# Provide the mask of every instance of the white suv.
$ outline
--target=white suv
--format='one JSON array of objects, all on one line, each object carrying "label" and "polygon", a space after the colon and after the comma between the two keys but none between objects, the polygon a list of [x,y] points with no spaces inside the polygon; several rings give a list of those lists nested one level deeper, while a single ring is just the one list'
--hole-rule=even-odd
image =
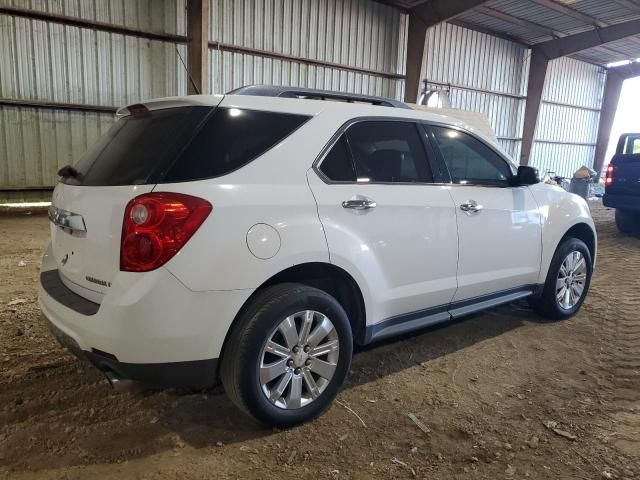
[{"label": "white suv", "polygon": [[525,297],[542,315],[559,320],[575,314],[587,294],[596,254],[596,234],[586,201],[557,187],[538,183],[533,168],[516,168],[498,148],[472,129],[448,117],[412,110],[407,105],[386,99],[274,87],[246,87],[225,96],[193,96],[155,100],[120,109],[116,123],[75,165],[62,168],[50,208],[51,240],[43,257],[39,303],[54,335],[70,349],[115,379],[133,379],[150,385],[205,388],[220,380],[235,404],[261,422],[285,427],[318,416],[333,401],[349,370],[354,342],[362,345]]}]

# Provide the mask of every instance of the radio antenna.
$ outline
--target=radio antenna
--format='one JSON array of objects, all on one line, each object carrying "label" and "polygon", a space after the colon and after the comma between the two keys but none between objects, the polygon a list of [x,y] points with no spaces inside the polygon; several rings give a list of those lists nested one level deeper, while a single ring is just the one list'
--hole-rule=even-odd
[{"label": "radio antenna", "polygon": [[175,45],[175,49],[178,56],[181,62],[184,67],[190,82],[193,88],[197,94],[201,93],[199,88],[198,88],[189,72],[189,71],[186,64],[177,47]]}]

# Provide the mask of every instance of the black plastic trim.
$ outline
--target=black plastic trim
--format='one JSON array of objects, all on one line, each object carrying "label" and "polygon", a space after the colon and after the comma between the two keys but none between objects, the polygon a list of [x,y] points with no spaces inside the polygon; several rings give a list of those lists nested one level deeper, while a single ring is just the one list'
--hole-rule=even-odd
[{"label": "black plastic trim", "polygon": [[89,300],[77,294],[68,288],[62,281],[58,269],[41,272],[40,281],[43,288],[53,299],[70,309],[80,314],[89,316],[97,313],[100,307],[100,305]]},{"label": "black plastic trim", "polygon": [[191,361],[155,363],[129,363],[116,361],[94,352],[82,351],[83,355],[97,368],[104,372],[112,372],[122,379],[128,379],[149,386],[173,388],[203,389],[211,387],[217,383],[217,371],[218,359],[211,359]]},{"label": "black plastic trim", "polygon": [[364,337],[364,344],[390,337],[399,335],[420,329],[474,313],[522,298],[538,295],[544,285],[533,284],[519,287],[460,301],[399,315],[389,318],[375,324],[367,326]]}]

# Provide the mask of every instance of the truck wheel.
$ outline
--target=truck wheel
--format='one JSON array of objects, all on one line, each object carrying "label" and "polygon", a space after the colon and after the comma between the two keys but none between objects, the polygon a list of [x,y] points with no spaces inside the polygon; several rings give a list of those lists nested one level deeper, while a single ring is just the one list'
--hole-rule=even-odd
[{"label": "truck wheel", "polygon": [[615,220],[617,228],[622,233],[630,235],[640,235],[640,214],[635,212],[616,209],[615,214]]},{"label": "truck wheel", "polygon": [[551,262],[541,297],[530,298],[529,302],[536,312],[549,319],[558,320],[569,318],[576,314],[584,301],[588,291],[593,270],[592,258],[589,249],[582,240],[574,238],[565,238],[557,249]]},{"label": "truck wheel", "polygon": [[332,403],[348,373],[352,355],[353,341],[349,320],[341,305],[330,295],[318,289],[290,283],[271,286],[258,294],[244,310],[230,334],[223,354],[220,375],[225,390],[233,402],[242,410],[261,423],[271,426],[287,427],[302,423],[317,417]]}]

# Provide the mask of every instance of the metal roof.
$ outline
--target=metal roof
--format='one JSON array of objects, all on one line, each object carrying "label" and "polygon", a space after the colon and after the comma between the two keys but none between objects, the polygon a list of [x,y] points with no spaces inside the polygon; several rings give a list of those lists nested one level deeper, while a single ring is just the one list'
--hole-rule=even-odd
[{"label": "metal roof", "polygon": [[[542,42],[640,18],[640,0],[491,0],[481,5],[466,11],[450,20],[451,23],[488,33],[530,46]],[[600,65],[626,60],[634,60],[640,57],[640,35],[637,35],[582,51],[569,56],[577,59]],[[386,3],[403,9],[407,11],[430,0],[382,0]]]}]

